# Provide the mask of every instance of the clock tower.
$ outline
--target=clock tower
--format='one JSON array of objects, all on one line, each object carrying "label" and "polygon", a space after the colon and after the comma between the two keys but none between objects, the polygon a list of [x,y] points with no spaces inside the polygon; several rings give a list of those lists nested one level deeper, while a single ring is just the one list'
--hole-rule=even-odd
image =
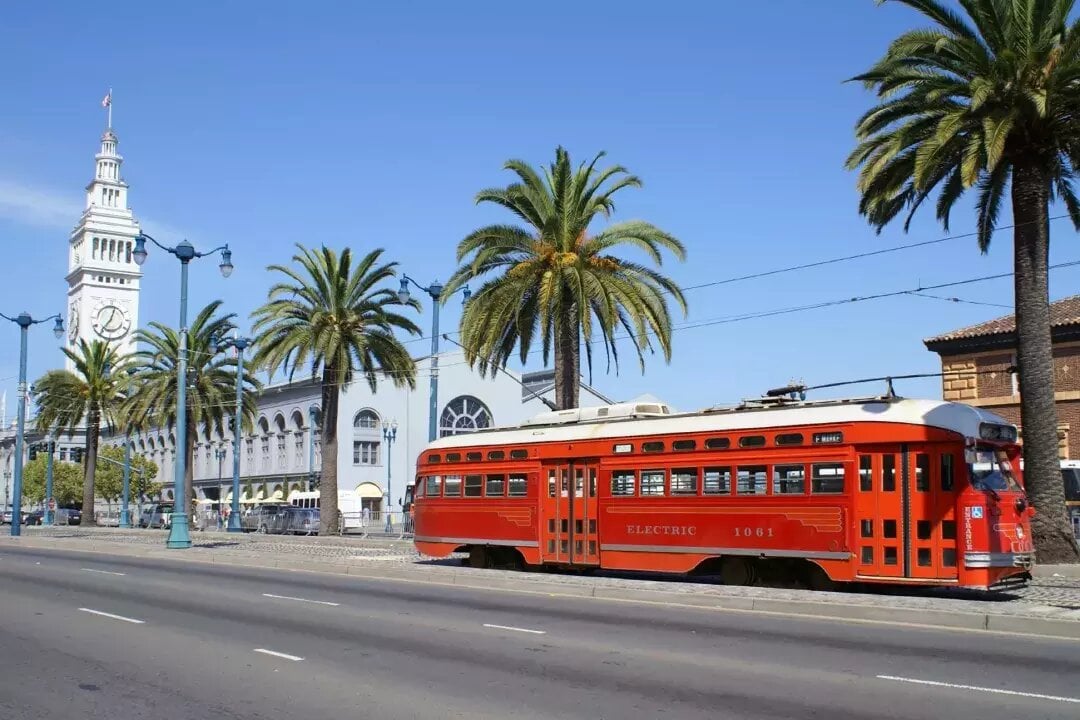
[{"label": "clock tower", "polygon": [[[133,332],[138,326],[138,317],[141,271],[133,258],[135,239],[140,234],[140,227],[128,205],[128,186],[121,176],[122,157],[117,153],[118,139],[112,129],[110,122],[101,139],[100,150],[95,157],[94,179],[87,185],[85,210],[70,236],[69,253],[67,324],[67,347],[76,348],[80,340],[104,340],[117,346],[121,354],[131,354],[134,350]],[[73,365],[67,360],[68,370]]]}]

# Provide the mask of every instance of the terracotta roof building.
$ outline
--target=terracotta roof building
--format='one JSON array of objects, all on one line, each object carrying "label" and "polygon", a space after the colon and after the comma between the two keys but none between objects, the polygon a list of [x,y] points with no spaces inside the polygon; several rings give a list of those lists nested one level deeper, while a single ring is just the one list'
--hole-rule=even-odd
[{"label": "terracotta roof building", "polygon": [[[961,401],[975,406],[989,408],[1019,426],[1020,419],[1018,379],[1013,370],[1016,363],[1015,316],[1009,315],[935,336],[924,341],[927,348],[941,357],[944,399]],[[1050,303],[1054,365],[1055,395],[1059,426],[1059,447],[1062,458],[1080,458],[1080,294]]]}]

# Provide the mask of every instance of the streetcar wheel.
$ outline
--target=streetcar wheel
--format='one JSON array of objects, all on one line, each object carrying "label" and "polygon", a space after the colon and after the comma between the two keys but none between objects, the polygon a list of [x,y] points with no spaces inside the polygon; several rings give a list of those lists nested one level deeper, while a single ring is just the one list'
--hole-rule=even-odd
[{"label": "streetcar wheel", "polygon": [[721,564],[720,575],[722,582],[726,585],[749,585],[753,584],[755,577],[753,564],[748,560],[744,558],[724,558]]},{"label": "streetcar wheel", "polygon": [[477,568],[487,568],[492,566],[492,559],[486,547],[479,546],[470,548],[468,563],[470,567]]}]

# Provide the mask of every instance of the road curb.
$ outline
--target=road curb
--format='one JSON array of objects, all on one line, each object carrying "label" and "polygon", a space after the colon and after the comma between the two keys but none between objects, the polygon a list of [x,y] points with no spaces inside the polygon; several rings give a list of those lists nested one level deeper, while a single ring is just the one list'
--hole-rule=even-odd
[{"label": "road curb", "polygon": [[160,561],[270,569],[351,576],[359,579],[397,581],[485,590],[592,599],[613,602],[633,602],[729,611],[806,617],[840,621],[893,624],[947,629],[1035,635],[1064,639],[1080,640],[1080,620],[889,606],[885,605],[859,605],[833,601],[799,600],[723,595],[704,591],[695,593],[609,585],[590,582],[570,584],[533,579],[524,580],[516,573],[506,571],[474,572],[444,567],[432,568],[360,566],[343,563],[264,556],[236,557],[178,557],[177,552],[154,548],[122,546],[103,550],[76,547],[57,539],[0,538],[0,555],[5,546],[84,553],[94,555],[138,557]]}]

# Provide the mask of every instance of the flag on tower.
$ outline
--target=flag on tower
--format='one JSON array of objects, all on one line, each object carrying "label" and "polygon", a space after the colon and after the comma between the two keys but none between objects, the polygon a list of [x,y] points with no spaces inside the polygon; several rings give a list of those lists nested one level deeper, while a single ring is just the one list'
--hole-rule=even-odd
[{"label": "flag on tower", "polygon": [[111,88],[107,93],[102,100],[102,107],[105,108],[109,107],[111,104]]}]

